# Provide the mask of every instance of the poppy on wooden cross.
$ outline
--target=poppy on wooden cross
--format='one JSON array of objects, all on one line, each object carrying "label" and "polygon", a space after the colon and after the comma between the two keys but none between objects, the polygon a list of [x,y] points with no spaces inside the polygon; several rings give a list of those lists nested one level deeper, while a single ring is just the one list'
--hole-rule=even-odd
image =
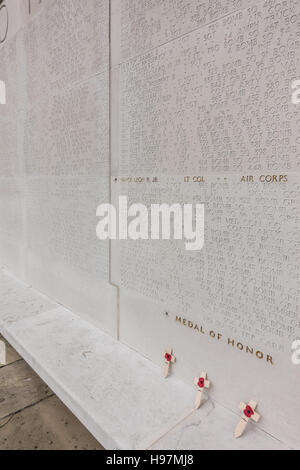
[{"label": "poppy on wooden cross", "polygon": [[198,387],[198,391],[196,396],[195,405],[195,409],[199,409],[201,405],[203,392],[204,392],[205,388],[210,388],[211,383],[207,379],[207,373],[205,372],[203,372],[201,376],[194,379],[194,382],[197,387]]},{"label": "poppy on wooden cross", "polygon": [[4,342],[0,340],[0,364],[2,365],[6,365],[6,346]]},{"label": "poppy on wooden cross", "polygon": [[176,359],[174,355],[173,354],[173,350],[174,349],[170,348],[165,352],[164,351],[163,356],[165,360],[164,373],[164,378],[167,378],[169,375],[170,371],[170,367],[172,363],[175,363]]},{"label": "poppy on wooden cross", "polygon": [[241,437],[244,433],[248,424],[251,419],[257,423],[260,419],[261,416],[256,412],[255,411],[257,407],[257,402],[253,401],[250,401],[248,405],[242,402],[239,406],[240,409],[243,413],[243,415],[235,430],[235,438],[237,438]]}]

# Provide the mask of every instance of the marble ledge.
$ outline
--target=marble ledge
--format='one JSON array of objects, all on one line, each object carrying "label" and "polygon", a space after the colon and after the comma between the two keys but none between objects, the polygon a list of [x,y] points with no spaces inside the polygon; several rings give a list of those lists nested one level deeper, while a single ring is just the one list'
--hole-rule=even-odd
[{"label": "marble ledge", "polygon": [[11,278],[6,277],[2,272],[0,278],[0,289],[2,300],[0,307],[0,332],[6,339],[100,442],[107,449],[146,449],[190,413],[192,400],[192,390],[175,377],[164,381],[161,369],[149,361],[96,328],[70,311],[52,302],[47,303],[44,296]]},{"label": "marble ledge", "polygon": [[256,428],[250,426],[244,438],[237,441],[233,439],[233,432],[239,416],[209,401],[196,413],[193,408],[195,390],[175,377],[164,380],[161,369],[134,351],[118,342],[68,310],[51,301],[30,288],[1,272],[0,277],[0,292],[2,300],[0,306],[0,332],[7,340],[107,450],[132,450],[161,449],[165,450],[224,449],[247,450],[251,448],[260,449],[282,449],[286,447],[270,436]]}]

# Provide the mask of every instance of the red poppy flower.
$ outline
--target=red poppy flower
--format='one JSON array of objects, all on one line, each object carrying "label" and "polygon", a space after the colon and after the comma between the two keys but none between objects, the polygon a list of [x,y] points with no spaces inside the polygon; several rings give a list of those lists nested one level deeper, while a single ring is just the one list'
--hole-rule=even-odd
[{"label": "red poppy flower", "polygon": [[168,353],[166,353],[165,356],[165,358],[167,362],[171,362],[172,360],[172,356]]},{"label": "red poppy flower", "polygon": [[251,418],[254,414],[254,412],[252,408],[249,405],[245,408],[244,413],[247,418]]},{"label": "red poppy flower", "polygon": [[198,382],[199,389],[200,388],[204,388],[205,384],[205,382],[204,378],[200,378]]}]

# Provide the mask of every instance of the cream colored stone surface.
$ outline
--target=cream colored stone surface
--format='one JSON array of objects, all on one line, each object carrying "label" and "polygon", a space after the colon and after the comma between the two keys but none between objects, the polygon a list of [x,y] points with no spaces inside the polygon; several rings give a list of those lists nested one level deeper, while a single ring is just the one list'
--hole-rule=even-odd
[{"label": "cream colored stone surface", "polygon": [[[227,422],[241,400],[257,399],[262,416],[252,444],[261,447],[283,442],[298,449],[300,440],[299,370],[292,362],[291,344],[300,335],[299,306],[299,110],[292,102],[292,81],[300,77],[299,33],[300,3],[293,0],[227,0],[221,1],[119,0],[101,0],[32,0],[31,13],[23,6],[14,19],[6,43],[0,47],[0,79],[7,84],[7,104],[0,112],[0,264],[53,300],[4,278],[1,287],[0,321],[4,333],[12,338],[34,367],[56,390],[77,415],[108,448],[146,448],[189,415],[189,395],[194,376],[206,368],[213,382],[211,398],[228,409],[219,416]],[[201,252],[187,253],[182,242],[102,243],[96,239],[96,207],[102,202],[116,201],[119,195],[128,195],[130,202],[204,203],[206,212],[205,247]],[[171,382],[160,382],[161,351],[172,345],[178,359]],[[179,440],[173,433],[165,445],[182,445],[190,429],[182,427]],[[123,399],[125,414],[116,417],[114,402]],[[172,404],[159,403],[165,392],[176,395]],[[130,420],[137,403],[148,406]],[[113,362],[117,375],[111,372],[109,351],[119,359]],[[258,443],[257,436],[273,436],[275,440]],[[227,433],[220,445],[231,446]],[[142,370],[137,379],[129,366]],[[118,377],[122,377],[124,396],[120,392]],[[209,447],[211,443],[202,438],[201,445]],[[95,346],[91,357],[82,357]],[[111,334],[108,338],[94,327]],[[98,370],[99,360],[106,372]],[[122,344],[116,343],[110,337],[119,338]]]}]

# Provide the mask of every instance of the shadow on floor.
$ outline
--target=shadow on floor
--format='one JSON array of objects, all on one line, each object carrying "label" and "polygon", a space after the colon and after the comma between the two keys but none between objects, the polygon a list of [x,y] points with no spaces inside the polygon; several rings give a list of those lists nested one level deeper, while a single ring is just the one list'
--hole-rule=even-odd
[{"label": "shadow on floor", "polygon": [[[77,419],[52,392],[49,388],[7,342],[7,365],[0,368],[0,450],[103,450],[103,448]],[[0,339],[4,340],[0,335]]]}]

